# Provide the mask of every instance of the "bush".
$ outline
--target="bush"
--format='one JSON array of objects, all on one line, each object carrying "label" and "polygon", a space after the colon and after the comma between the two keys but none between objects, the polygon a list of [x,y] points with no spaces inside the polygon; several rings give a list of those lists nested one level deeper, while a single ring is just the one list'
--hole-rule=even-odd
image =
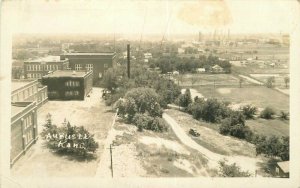
[{"label": "bush", "polygon": [[154,117],[154,118],[145,114],[136,114],[133,119],[133,124],[134,124],[138,127],[138,131],[142,131],[143,129],[150,130],[157,132],[163,132],[168,130],[168,129],[164,122],[162,118],[156,117]]},{"label": "bush", "polygon": [[58,127],[49,123],[52,121],[48,119],[44,129],[41,134],[46,141],[47,147],[59,153],[78,156],[82,156],[86,157],[91,154],[95,152],[98,148],[99,146],[97,142],[95,141],[94,136],[87,131],[83,126],[78,127],[76,126],[71,126],[71,124],[70,123],[65,121],[63,126],[62,127]]},{"label": "bush", "polygon": [[266,156],[273,157],[280,157],[283,161],[289,160],[289,137],[282,137],[280,138],[276,136],[272,136],[268,138],[264,136],[260,136],[258,140],[255,143],[256,149],[256,153],[257,155],[261,154],[265,154]]},{"label": "bush", "polygon": [[280,114],[280,118],[283,120],[288,120],[289,118],[289,113],[287,112],[281,111]]},{"label": "bush", "polygon": [[186,89],[185,93],[180,95],[179,98],[179,106],[187,108],[185,107],[189,107],[187,106],[192,103],[192,99],[191,94],[189,89]]},{"label": "bush", "polygon": [[249,177],[252,175],[247,171],[242,171],[239,166],[236,165],[236,163],[231,164],[231,165],[225,163],[228,161],[224,160],[221,160],[223,161],[219,161],[219,175],[222,177]]},{"label": "bush", "polygon": [[224,119],[219,128],[219,132],[224,135],[229,135],[242,139],[252,140],[252,131],[246,126],[245,125],[245,119],[244,115],[240,112],[236,111],[233,111],[229,117],[225,119]]},{"label": "bush", "polygon": [[266,119],[272,119],[275,114],[275,112],[271,107],[267,107],[260,113],[260,117]]},{"label": "bush", "polygon": [[253,106],[249,105],[245,105],[247,106],[243,106],[241,109],[246,119],[253,119],[255,114],[256,114],[257,110],[257,108]]}]

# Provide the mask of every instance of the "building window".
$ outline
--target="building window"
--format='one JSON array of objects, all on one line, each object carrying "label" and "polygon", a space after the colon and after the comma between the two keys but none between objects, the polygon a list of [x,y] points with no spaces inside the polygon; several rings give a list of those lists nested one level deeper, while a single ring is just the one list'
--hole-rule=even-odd
[{"label": "building window", "polygon": [[58,97],[58,92],[56,91],[48,91],[48,96],[51,97]]},{"label": "building window", "polygon": [[70,87],[79,87],[80,86],[80,82],[78,81],[74,81],[70,80],[65,82],[65,86]]},{"label": "building window", "polygon": [[82,67],[81,64],[75,64],[75,70],[81,70]]},{"label": "building window", "polygon": [[65,95],[66,97],[71,96],[73,96],[73,91],[65,91]]},{"label": "building window", "polygon": [[30,65],[27,65],[27,70],[30,70]]},{"label": "building window", "polygon": [[79,91],[74,91],[74,96],[79,96]]},{"label": "building window", "polygon": [[93,64],[86,64],[86,70],[90,71],[93,70]]}]

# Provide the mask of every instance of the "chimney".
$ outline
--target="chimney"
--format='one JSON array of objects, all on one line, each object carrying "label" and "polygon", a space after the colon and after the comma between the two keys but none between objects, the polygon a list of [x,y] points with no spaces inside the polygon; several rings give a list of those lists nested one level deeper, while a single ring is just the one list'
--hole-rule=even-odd
[{"label": "chimney", "polygon": [[130,77],[130,44],[127,44],[127,73],[129,79]]}]

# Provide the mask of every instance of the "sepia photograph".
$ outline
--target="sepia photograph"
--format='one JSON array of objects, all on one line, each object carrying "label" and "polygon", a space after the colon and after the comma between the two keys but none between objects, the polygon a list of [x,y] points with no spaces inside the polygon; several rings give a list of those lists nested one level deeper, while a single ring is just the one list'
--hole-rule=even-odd
[{"label": "sepia photograph", "polygon": [[[292,76],[299,64],[295,55],[296,38],[299,18],[300,2],[296,0],[255,1],[245,0],[211,0],[171,1],[167,0],[83,1],[51,0],[29,1],[2,1],[1,8],[1,86],[1,144],[1,177],[4,187],[28,187],[35,178],[43,182],[38,187],[64,187],[63,179],[90,179],[94,186],[102,186],[101,181],[125,179],[168,181],[179,187],[174,181],[191,180],[207,182],[222,180],[222,187],[234,187],[235,180],[243,182],[255,182],[257,186],[260,180],[265,184],[270,181],[274,187],[280,184],[297,188],[300,184],[298,153],[299,149],[299,130],[297,118],[299,98],[297,83],[298,76]],[[61,183],[52,184],[53,179],[60,178]],[[130,186],[130,181],[122,185]],[[191,182],[190,187],[198,187]]]}]

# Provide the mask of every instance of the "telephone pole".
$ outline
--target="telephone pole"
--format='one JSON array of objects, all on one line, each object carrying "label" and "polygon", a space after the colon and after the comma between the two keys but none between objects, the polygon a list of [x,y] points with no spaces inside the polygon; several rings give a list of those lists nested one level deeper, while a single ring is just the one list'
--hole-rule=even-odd
[{"label": "telephone pole", "polygon": [[111,143],[109,148],[106,148],[110,150],[110,154],[111,166],[111,174],[113,178],[113,162],[112,153],[112,149],[115,149],[111,146],[113,145]]}]

